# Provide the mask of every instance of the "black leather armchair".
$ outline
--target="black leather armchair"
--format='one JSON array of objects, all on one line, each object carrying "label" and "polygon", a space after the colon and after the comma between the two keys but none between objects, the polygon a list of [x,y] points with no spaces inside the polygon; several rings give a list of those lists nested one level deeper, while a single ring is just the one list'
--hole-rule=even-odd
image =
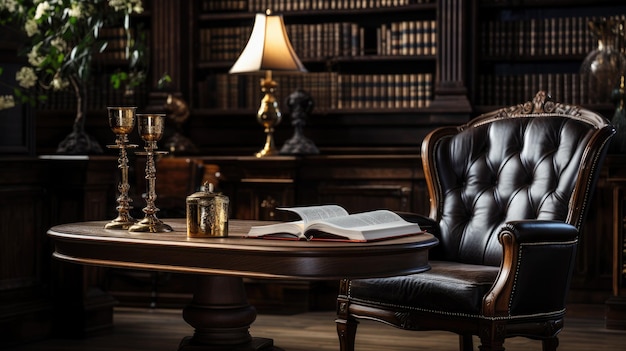
[{"label": "black leather armchair", "polygon": [[539,92],[533,101],[484,114],[460,127],[445,127],[432,131],[422,143],[422,159],[431,202],[429,217],[413,216],[424,228],[437,236],[441,243],[430,252],[431,269],[425,273],[385,278],[342,280],[337,303],[337,329],[342,351],[353,351],[358,319],[370,319],[408,330],[444,330],[459,334],[460,350],[473,350],[472,335],[480,337],[480,350],[504,350],[504,338],[522,336],[542,340],[543,350],[556,350],[565,312],[565,300],[572,274],[581,225],[610,139],[616,131],[605,118],[579,107],[551,102],[544,92]]}]

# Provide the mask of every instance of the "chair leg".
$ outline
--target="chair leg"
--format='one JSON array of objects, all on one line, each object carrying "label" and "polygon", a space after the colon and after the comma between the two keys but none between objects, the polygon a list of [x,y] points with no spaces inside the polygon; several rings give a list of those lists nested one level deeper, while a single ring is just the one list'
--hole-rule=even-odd
[{"label": "chair leg", "polygon": [[503,341],[492,340],[491,342],[483,342],[481,339],[481,345],[479,346],[479,350],[482,351],[503,351],[505,350]]},{"label": "chair leg", "polygon": [[462,351],[473,351],[473,339],[471,334],[467,335],[459,335],[459,350]]},{"label": "chair leg", "polygon": [[479,336],[481,345],[479,345],[479,351],[505,351],[504,344],[504,338],[503,334],[494,332],[498,329],[494,328],[490,330],[483,330],[483,334]]},{"label": "chair leg", "polygon": [[556,351],[558,346],[559,342],[557,337],[552,337],[554,338],[544,339],[542,341],[542,350],[545,351]]},{"label": "chair leg", "polygon": [[352,318],[348,318],[344,319],[337,319],[336,324],[340,347],[340,351],[355,351],[355,342],[356,334],[358,323],[359,322]]}]

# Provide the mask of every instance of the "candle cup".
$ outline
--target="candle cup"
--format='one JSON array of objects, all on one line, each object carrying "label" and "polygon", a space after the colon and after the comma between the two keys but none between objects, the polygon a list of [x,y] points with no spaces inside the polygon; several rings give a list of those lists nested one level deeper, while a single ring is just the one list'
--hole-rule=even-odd
[{"label": "candle cup", "polygon": [[135,126],[136,114],[136,107],[108,107],[108,115],[109,125],[113,132],[117,135],[126,135],[130,134],[133,130]]}]

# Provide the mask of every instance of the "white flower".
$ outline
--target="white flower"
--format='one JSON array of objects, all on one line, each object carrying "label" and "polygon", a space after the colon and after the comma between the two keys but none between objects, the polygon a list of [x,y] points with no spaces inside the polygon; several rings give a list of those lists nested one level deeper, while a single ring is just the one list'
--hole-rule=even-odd
[{"label": "white flower", "polygon": [[67,48],[67,44],[62,38],[58,37],[57,37],[53,39],[50,44],[58,50],[59,51],[64,53]]},{"label": "white flower", "polygon": [[141,0],[109,0],[109,5],[116,11],[123,11],[127,13],[142,13],[143,9]]},{"label": "white flower", "polygon": [[51,85],[54,91],[57,91],[62,90],[68,87],[69,86],[69,82],[61,77],[59,73],[57,73],[51,82]]},{"label": "white flower", "polygon": [[25,30],[28,36],[31,37],[39,33],[39,29],[37,23],[34,19],[30,19],[26,21],[24,25]]},{"label": "white flower", "polygon": [[31,51],[27,54],[28,60],[29,63],[34,67],[38,67],[44,62],[45,58],[45,56],[41,56],[38,51],[42,43],[38,43],[38,44],[32,47]]},{"label": "white flower", "polygon": [[17,8],[18,8],[17,5],[18,5],[16,0],[0,0],[0,9],[5,9],[9,11],[10,12],[16,12]]},{"label": "white flower", "polygon": [[0,110],[5,109],[11,108],[15,106],[15,104],[13,95],[9,95],[1,96],[0,94]]},{"label": "white flower", "polygon": [[68,12],[69,16],[77,18],[81,18],[83,13],[82,12],[81,4],[79,3],[73,3],[72,2],[71,7]]},{"label": "white flower", "polygon": [[36,12],[34,18],[36,20],[40,19],[52,8],[50,4],[46,1],[42,2],[37,5]]},{"label": "white flower", "polygon": [[27,89],[33,87],[36,83],[38,78],[37,77],[32,67],[22,67],[16,74],[16,80],[19,84],[22,87]]}]

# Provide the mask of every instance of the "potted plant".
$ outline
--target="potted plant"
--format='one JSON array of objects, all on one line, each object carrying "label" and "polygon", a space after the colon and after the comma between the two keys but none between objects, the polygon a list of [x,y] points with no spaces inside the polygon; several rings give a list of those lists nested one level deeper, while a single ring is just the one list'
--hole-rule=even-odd
[{"label": "potted plant", "polygon": [[144,54],[142,46],[136,45],[131,35],[130,15],[143,12],[141,0],[2,0],[0,4],[0,24],[6,28],[16,30],[24,39],[18,54],[26,56],[29,63],[18,71],[15,78],[18,85],[13,89],[13,96],[3,96],[0,100],[0,108],[6,108],[18,103],[43,104],[47,98],[47,92],[71,89],[76,99],[76,110],[72,132],[59,145],[57,152],[71,154],[90,154],[103,152],[100,146],[85,130],[85,123],[87,104],[86,89],[92,72],[94,55],[105,51],[108,44],[107,39],[101,37],[101,30],[108,27],[121,27],[126,34],[124,60],[128,68],[112,74],[111,81],[116,87],[136,85],[144,79],[144,73],[139,66]]}]

